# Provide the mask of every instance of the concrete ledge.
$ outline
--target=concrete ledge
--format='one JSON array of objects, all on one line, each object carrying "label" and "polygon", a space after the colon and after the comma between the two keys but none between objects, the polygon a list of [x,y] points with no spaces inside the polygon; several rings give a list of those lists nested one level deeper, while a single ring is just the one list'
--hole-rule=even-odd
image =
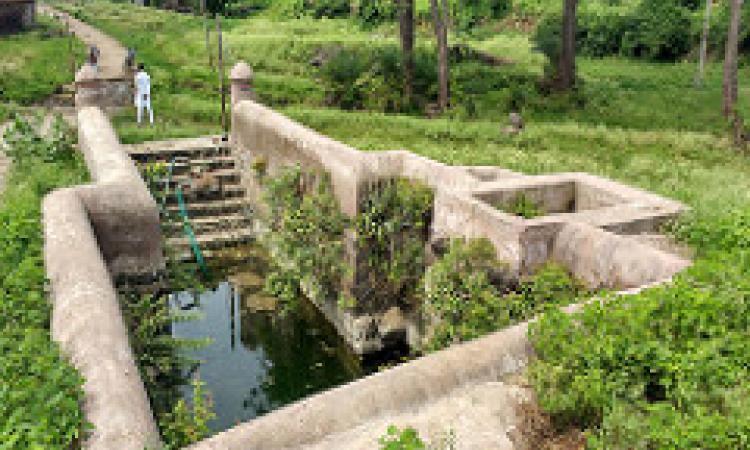
[{"label": "concrete ledge", "polygon": [[630,289],[649,284],[671,277],[689,266],[690,262],[646,245],[631,238],[620,236],[580,223],[569,223],[564,225],[556,237],[552,252],[552,258],[565,266],[578,278],[582,279],[590,286],[598,288],[615,286],[626,289]]},{"label": "concrete ledge", "polygon": [[123,275],[156,273],[165,266],[161,246],[161,235],[158,208],[133,163],[119,141],[109,121],[100,108],[90,107],[78,111],[79,127],[79,146],[83,154],[95,185],[81,188],[79,194],[84,202],[103,255],[113,277]]},{"label": "concrete ledge", "polygon": [[83,407],[86,420],[93,424],[94,428],[82,446],[86,449],[97,450],[158,448],[159,436],[152,415],[148,399],[129,345],[127,331],[122,319],[117,296],[83,203],[76,188],[55,191],[47,196],[43,201],[44,246],[45,268],[51,286],[52,314],[52,336],[84,378],[85,401]]},{"label": "concrete ledge", "polygon": [[146,392],[131,350],[113,279],[119,276],[135,275],[157,271],[164,267],[157,207],[131,160],[127,157],[103,112],[95,107],[79,111],[79,142],[95,184],[54,191],[46,196],[42,204],[45,270],[50,283],[52,310],[52,335],[84,378],[84,416],[95,427],[82,445],[88,450],[138,450],[159,448],[161,444]]},{"label": "concrete ledge", "polygon": [[235,450],[258,449],[269,450],[299,448],[304,445],[312,444],[329,434],[345,431],[377,416],[402,411],[445,396],[458,387],[471,383],[495,380],[518,371],[526,366],[532,350],[526,336],[527,324],[520,324],[474,341],[458,345],[411,362],[322,393],[296,403],[207,439],[189,448],[193,450]]}]

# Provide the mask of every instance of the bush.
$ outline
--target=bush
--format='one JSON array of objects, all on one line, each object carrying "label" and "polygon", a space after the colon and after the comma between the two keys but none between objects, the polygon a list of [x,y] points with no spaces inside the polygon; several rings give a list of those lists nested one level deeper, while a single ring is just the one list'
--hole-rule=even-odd
[{"label": "bush", "polygon": [[354,227],[356,231],[358,248],[366,256],[367,284],[367,292],[359,296],[376,305],[393,304],[394,300],[400,301],[404,304],[410,302],[426,266],[426,243],[432,218],[434,195],[432,189],[418,181],[403,179],[387,180],[368,195],[360,211],[355,218]]},{"label": "bush", "polygon": [[[675,0],[644,0],[633,11],[624,11],[619,8],[595,8],[579,11],[576,38],[577,51],[581,55],[600,57],[618,55],[655,60],[673,61],[687,54],[696,38],[689,10],[681,5]],[[546,15],[538,25],[534,38],[537,47],[554,63],[558,60],[561,42],[561,14]]]},{"label": "bush", "polygon": [[585,307],[581,313],[571,316],[555,311],[550,312],[530,327],[530,337],[540,360],[531,367],[531,378],[539,397],[540,404],[562,424],[573,424],[592,430],[590,442],[591,448],[612,449],[651,448],[699,448],[708,449],[747,448],[749,424],[746,396],[750,349],[746,344],[750,327],[750,252],[745,248],[735,248],[698,262],[670,286],[647,290],[636,296],[613,298],[604,305],[597,303]]},{"label": "bush", "polygon": [[455,342],[470,340],[528,319],[550,306],[574,303],[577,299],[588,295],[587,291],[562,268],[551,263],[542,268],[534,275],[521,280],[518,286],[513,285],[506,274],[499,272],[494,247],[487,239],[469,241],[455,240],[451,242],[448,252],[430,267],[423,280],[422,289],[424,312],[438,321],[427,345],[427,351],[435,351],[446,347]]},{"label": "bush", "polygon": [[322,299],[335,298],[348,269],[345,260],[343,238],[348,219],[340,211],[328,176],[302,170],[298,165],[286,169],[276,176],[264,179],[264,201],[268,208],[268,215],[265,219],[270,230],[268,240],[277,263],[267,278],[265,288],[267,292],[278,297],[289,306],[293,306],[301,294],[300,286],[304,284],[315,290],[314,297]]},{"label": "bush", "polygon": [[423,48],[415,49],[415,58],[414,95],[413,104],[407,105],[403,100],[401,53],[398,46],[391,45],[368,49],[340,49],[321,69],[320,75],[327,90],[327,104],[346,109],[364,109],[388,112],[407,112],[427,103],[436,93],[437,76],[435,71],[436,59],[435,53]]},{"label": "bush", "polygon": [[690,49],[695,38],[692,32],[690,12],[676,1],[654,0],[643,0],[629,19],[628,29],[623,36],[621,53],[630,56],[654,60],[673,61],[685,55]]}]

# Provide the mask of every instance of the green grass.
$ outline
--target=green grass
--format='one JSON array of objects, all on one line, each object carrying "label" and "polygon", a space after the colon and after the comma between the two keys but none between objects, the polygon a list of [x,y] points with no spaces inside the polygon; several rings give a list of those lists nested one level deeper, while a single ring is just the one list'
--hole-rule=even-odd
[{"label": "green grass", "polygon": [[[70,38],[62,36],[63,27],[49,17],[38,15],[36,27],[24,32],[0,37],[0,55],[4,55],[0,61],[0,103],[12,102],[26,105],[40,101],[57,91],[62,85],[73,82],[74,76],[72,70],[70,47]],[[73,40],[73,55],[81,62],[84,49],[79,40]]]},{"label": "green grass", "polygon": [[77,372],[62,355],[56,343],[52,343],[49,331],[51,308],[46,295],[41,222],[41,201],[45,194],[58,187],[81,183],[87,179],[82,158],[74,153],[69,140],[52,142],[37,139],[30,133],[26,133],[25,138],[12,146],[11,151],[14,161],[6,181],[6,189],[0,197],[0,353],[0,439],[3,449],[71,449],[80,442],[84,429],[84,418],[80,407],[83,401],[81,386],[83,381]]}]

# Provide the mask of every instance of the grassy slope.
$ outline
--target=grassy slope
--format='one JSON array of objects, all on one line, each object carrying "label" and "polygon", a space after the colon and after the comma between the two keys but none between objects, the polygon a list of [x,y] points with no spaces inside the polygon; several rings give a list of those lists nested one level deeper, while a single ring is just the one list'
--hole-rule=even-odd
[{"label": "grassy slope", "polygon": [[[69,44],[69,39],[60,35],[62,28],[58,23],[45,16],[39,16],[37,20],[37,28],[18,34],[0,37],[0,87],[0,102],[12,102],[27,104],[43,100],[61,86],[73,81]],[[80,62],[84,50],[80,41],[74,40],[73,51]]]}]

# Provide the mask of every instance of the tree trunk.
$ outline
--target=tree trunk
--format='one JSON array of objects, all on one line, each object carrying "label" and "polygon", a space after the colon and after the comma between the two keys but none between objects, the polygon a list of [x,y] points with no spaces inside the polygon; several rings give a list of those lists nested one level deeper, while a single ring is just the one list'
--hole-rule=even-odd
[{"label": "tree trunk", "polygon": [[695,85],[697,87],[703,87],[705,64],[707,56],[707,44],[710,27],[710,19],[713,0],[706,0],[706,5],[703,28],[700,51],[699,60],[698,73],[696,74]]},{"label": "tree trunk", "polygon": [[[210,30],[208,13],[205,13],[204,16],[205,41],[206,45],[206,50],[208,54],[208,58],[209,68],[213,68],[213,53],[210,44]],[[203,6],[205,9],[205,0],[203,0]]]},{"label": "tree trunk", "polygon": [[558,62],[557,85],[558,89],[563,90],[569,90],[575,85],[576,71],[575,55],[576,51],[575,45],[576,41],[575,37],[576,31],[576,14],[577,0],[564,0],[563,8],[562,41],[560,57]]},{"label": "tree trunk", "polygon": [[438,6],[437,0],[430,0],[435,31],[438,49],[438,72],[439,90],[438,105],[440,111],[444,111],[449,105],[449,72],[447,32],[448,12],[448,7],[447,0],[442,0],[442,5]]},{"label": "tree trunk", "polygon": [[403,75],[403,97],[404,105],[407,106],[411,104],[413,95],[414,65],[414,0],[395,0],[398,1],[400,34],[402,55]]},{"label": "tree trunk", "polygon": [[731,15],[726,44],[724,67],[723,90],[723,114],[727,119],[732,116],[737,98],[738,83],[737,76],[738,65],[737,61],[738,53],[738,39],[741,16],[741,9],[743,0],[731,0]]}]

